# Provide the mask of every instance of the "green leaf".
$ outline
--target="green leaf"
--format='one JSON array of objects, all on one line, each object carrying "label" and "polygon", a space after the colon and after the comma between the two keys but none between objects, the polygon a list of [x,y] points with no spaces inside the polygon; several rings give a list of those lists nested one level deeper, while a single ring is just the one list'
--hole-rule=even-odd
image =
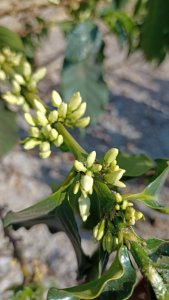
[{"label": "green leaf", "polygon": [[169,170],[169,166],[167,166],[159,176],[145,188],[143,192],[136,194],[123,195],[123,198],[127,200],[136,201],[140,201],[144,203],[144,204],[152,209],[159,211],[159,212],[169,214],[169,210],[168,206],[167,208],[159,204],[158,200],[158,196],[165,182]]},{"label": "green leaf", "polygon": [[147,13],[143,23],[141,34],[141,48],[142,48],[147,59],[150,60],[156,59],[160,62],[164,59],[169,49],[169,1],[153,0],[149,0],[148,2],[147,9]]},{"label": "green leaf", "polygon": [[148,256],[148,255],[144,245],[144,247],[138,243],[133,241],[130,241],[131,248],[131,252],[138,266],[142,273],[150,283],[155,293],[158,300],[168,300],[169,298],[169,292],[168,287],[165,283],[165,282],[158,272],[153,262]]},{"label": "green leaf", "polygon": [[123,265],[122,264],[124,259],[125,251],[123,247],[119,250],[119,251],[110,267],[101,277],[90,282],[82,285],[62,290],[59,290],[55,288],[53,288],[49,290],[47,299],[50,300],[56,300],[67,299],[71,300],[86,299],[93,299],[99,296],[102,292],[107,284],[112,281],[121,278],[124,273]]},{"label": "green leaf", "polygon": [[61,79],[61,89],[63,97],[67,102],[74,92],[80,91],[81,94],[84,101],[87,102],[87,113],[91,116],[93,121],[96,121],[97,117],[102,112],[104,104],[108,101],[108,89],[106,84],[103,78],[103,44],[99,30],[95,24],[88,22],[84,22],[76,27],[71,33],[68,42],[65,59],[64,61]]},{"label": "green leaf", "polygon": [[3,102],[2,104],[0,99],[0,157],[8,152],[13,148],[17,141],[17,135],[18,127],[16,121],[16,114],[12,112],[11,112],[4,107]]},{"label": "green leaf", "polygon": [[89,56],[97,54],[100,50],[102,45],[102,35],[97,26],[91,22],[87,21],[82,23],[75,26],[68,36],[67,45],[65,56],[66,60],[67,60],[72,63],[80,62],[81,61],[88,58]]},{"label": "green leaf", "polygon": [[135,177],[140,176],[144,174],[148,171],[153,167],[153,161],[149,159],[146,155],[142,154],[129,154],[124,152],[120,152],[117,158],[117,161],[120,167],[126,170],[125,176],[130,177]]},{"label": "green leaf", "polygon": [[8,47],[15,51],[21,51],[22,53],[24,46],[23,48],[23,44],[19,36],[14,32],[3,26],[0,26],[0,49],[5,48],[3,47]]},{"label": "green leaf", "polygon": [[128,253],[127,248],[124,247],[124,259],[122,264],[124,269],[124,273],[122,277],[119,279],[112,281],[107,284],[105,289],[101,295],[99,299],[102,300],[102,299],[105,300],[113,299],[120,300],[128,299],[131,295],[135,286],[136,282],[136,272],[131,263]]}]

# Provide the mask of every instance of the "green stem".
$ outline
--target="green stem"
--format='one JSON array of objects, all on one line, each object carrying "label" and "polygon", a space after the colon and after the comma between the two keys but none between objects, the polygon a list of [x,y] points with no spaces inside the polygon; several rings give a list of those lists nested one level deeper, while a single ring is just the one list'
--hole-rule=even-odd
[{"label": "green stem", "polygon": [[73,137],[61,123],[57,123],[56,126],[56,130],[57,128],[58,133],[62,135],[64,139],[65,144],[67,145],[70,151],[74,154],[75,158],[80,159],[82,155],[82,154],[86,154],[87,153],[78,143]]}]

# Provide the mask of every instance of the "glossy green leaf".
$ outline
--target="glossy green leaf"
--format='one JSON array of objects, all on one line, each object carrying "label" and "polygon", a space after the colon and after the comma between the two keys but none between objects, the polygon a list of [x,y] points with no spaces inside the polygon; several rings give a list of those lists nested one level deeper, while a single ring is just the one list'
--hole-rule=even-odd
[{"label": "glossy green leaf", "polygon": [[106,84],[103,78],[103,43],[100,31],[96,25],[90,22],[85,22],[76,26],[69,36],[65,59],[64,61],[61,79],[61,89],[63,97],[67,102],[74,92],[80,91],[81,94],[84,101],[87,102],[87,113],[92,117],[92,121],[95,121],[97,117],[101,114],[104,105],[108,100],[108,89]]},{"label": "glossy green leaf", "polygon": [[131,248],[131,252],[134,258],[134,259],[142,273],[150,283],[156,295],[157,299],[158,300],[168,300],[169,298],[169,292],[168,287],[162,277],[158,272],[153,262],[149,257],[145,248],[145,246],[141,245],[138,243],[134,241],[130,241]]},{"label": "glossy green leaf", "polygon": [[19,36],[14,32],[3,26],[0,26],[0,49],[5,48],[3,47],[8,47],[15,51],[23,51],[23,44]]},{"label": "glossy green leaf", "polygon": [[120,167],[126,170],[124,176],[131,177],[135,177],[140,176],[144,174],[148,171],[153,167],[153,161],[149,159],[146,155],[142,154],[129,154],[124,152],[120,152],[117,158],[117,161]]},{"label": "glossy green leaf", "polygon": [[92,281],[79,286],[74,287],[65,289],[63,290],[59,290],[55,288],[53,288],[49,290],[47,299],[50,300],[59,300],[63,299],[67,300],[67,299],[71,300],[86,299],[92,299],[96,298],[101,294],[105,287],[108,283],[114,280],[116,280],[122,277],[124,273],[123,264],[122,266],[124,259],[125,261],[125,255],[126,253],[124,248],[121,248],[115,258],[112,264],[108,270],[99,278]]},{"label": "glossy green leaf", "polygon": [[0,102],[0,157],[4,155],[10,151],[13,148],[17,141],[17,134],[18,128],[16,120],[16,114],[12,112],[11,112],[4,107],[3,103]]},{"label": "glossy green leaf", "polygon": [[158,196],[165,182],[169,170],[169,166],[167,166],[159,176],[145,188],[143,192],[136,194],[123,195],[124,199],[134,201],[140,201],[144,203],[144,204],[152,209],[159,211],[159,212],[169,214],[169,207],[165,207],[159,204],[158,200]]},{"label": "glossy green leaf", "polygon": [[128,253],[127,248],[124,247],[124,259],[122,264],[124,269],[124,273],[122,277],[120,279],[109,282],[103,292],[100,296],[99,299],[102,300],[107,300],[112,299],[121,300],[128,299],[131,295],[135,286],[136,282],[136,272],[131,263]]},{"label": "glossy green leaf", "polygon": [[143,25],[141,32],[141,47],[143,50],[145,55],[148,60],[156,59],[160,62],[164,59],[169,49],[169,1],[154,0],[150,0],[148,1],[147,10],[147,14],[144,20]]}]

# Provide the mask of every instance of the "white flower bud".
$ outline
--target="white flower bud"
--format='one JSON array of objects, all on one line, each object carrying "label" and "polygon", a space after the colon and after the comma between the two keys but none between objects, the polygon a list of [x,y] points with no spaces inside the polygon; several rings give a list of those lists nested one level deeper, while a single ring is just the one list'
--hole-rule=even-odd
[{"label": "white flower bud", "polygon": [[67,111],[67,103],[62,102],[59,107],[58,109],[58,113],[59,117],[64,119],[66,117]]},{"label": "white flower bud", "polygon": [[46,141],[43,142],[42,141],[39,147],[40,148],[40,152],[49,152],[50,150],[50,143]]},{"label": "white flower bud", "polygon": [[24,112],[29,112],[30,111],[30,107],[28,103],[24,102],[22,108]]},{"label": "white flower bud", "polygon": [[18,94],[19,92],[20,94],[21,88],[19,84],[16,80],[13,80],[12,83],[13,88],[14,92]]},{"label": "white flower bud", "polygon": [[32,77],[32,80],[36,82],[41,81],[39,80],[43,79],[44,75],[45,77],[46,72],[46,68],[41,68],[35,72]]},{"label": "white flower bud", "polygon": [[31,66],[28,62],[24,62],[23,65],[23,75],[28,79],[30,76],[32,72]]},{"label": "white flower bud", "polygon": [[81,196],[78,200],[79,205],[79,209],[81,217],[84,222],[86,221],[90,213],[90,200],[87,196],[86,198],[81,195]]},{"label": "white flower bud", "polygon": [[96,151],[92,151],[87,157],[86,164],[89,169],[94,163],[96,158]]},{"label": "white flower bud", "polygon": [[93,164],[92,169],[93,172],[97,172],[96,173],[101,171],[102,169],[102,165],[100,164]]},{"label": "white flower bud", "polygon": [[41,113],[45,115],[46,113],[46,109],[43,103],[36,99],[34,99],[33,102],[33,106],[36,110],[41,112]]},{"label": "white flower bud", "polygon": [[24,116],[26,121],[29,125],[34,126],[36,125],[34,119],[30,113],[25,113]]},{"label": "white flower bud", "polygon": [[107,173],[104,177],[107,182],[111,184],[115,184],[114,185],[118,182],[119,182],[120,178],[122,177],[125,172],[125,170],[121,169],[119,170],[111,173]]},{"label": "white flower bud", "polygon": [[52,97],[51,102],[54,107],[59,107],[61,105],[62,101],[62,100],[58,92],[54,90],[52,93]]},{"label": "white flower bud", "polygon": [[23,146],[25,150],[30,150],[34,148],[42,142],[36,139],[31,138],[29,139],[25,142],[24,146]]},{"label": "white flower bud", "polygon": [[56,121],[57,123],[58,117],[58,111],[54,110],[55,111],[51,111],[48,116],[48,119],[51,124],[55,123]]},{"label": "white flower bud", "polygon": [[25,100],[23,96],[18,96],[17,99],[17,103],[15,104],[20,105],[24,104]]},{"label": "white flower bud", "polygon": [[3,99],[9,103],[10,104],[15,104],[16,105],[18,101],[18,97],[9,92],[7,92],[4,96],[3,94]]},{"label": "white flower bud", "polygon": [[135,220],[137,221],[143,219],[144,219],[144,217],[143,213],[137,210],[135,212]]},{"label": "white flower bud", "polygon": [[89,175],[85,175],[81,177],[80,184],[82,189],[87,193],[93,188],[93,182],[94,182],[92,177],[88,176]]},{"label": "white flower bud", "polygon": [[86,102],[82,102],[84,103],[80,104],[79,108],[73,112],[72,113],[69,117],[70,119],[77,120],[81,118],[84,114],[86,110],[87,105]]},{"label": "white flower bud", "polygon": [[48,158],[51,154],[51,151],[46,151],[48,152],[40,152],[39,154],[40,158],[44,159]]},{"label": "white flower bud", "polygon": [[106,153],[104,157],[104,162],[105,160],[106,164],[110,165],[116,158],[119,152],[120,151],[116,148],[113,148],[111,149]]},{"label": "white flower bud", "polygon": [[77,172],[86,172],[86,168],[84,167],[83,163],[77,160],[75,160],[74,165],[75,168]]},{"label": "white flower bud", "polygon": [[73,189],[73,194],[77,194],[79,190],[80,186],[80,182],[76,182],[76,183]]},{"label": "white flower bud", "polygon": [[121,181],[117,181],[113,184],[116,186],[120,188],[125,188],[127,186]]},{"label": "white flower bud", "polygon": [[122,197],[119,193],[115,193],[115,198],[117,203],[121,203],[123,201]]},{"label": "white flower bud", "polygon": [[48,121],[46,117],[41,111],[37,111],[36,116],[36,121],[38,125],[45,126],[48,124]]},{"label": "white flower bud", "polygon": [[63,136],[61,135],[60,134],[54,142],[53,140],[53,142],[56,147],[60,147],[62,144],[64,140],[63,141]]},{"label": "white flower bud", "polygon": [[81,96],[79,92],[78,92],[74,94],[73,95],[70,100],[68,104],[68,109],[69,111],[73,111],[77,109],[81,103],[82,101],[82,100]]},{"label": "white flower bud", "polygon": [[15,73],[14,78],[18,83],[19,84],[21,85],[25,85],[25,81],[23,77],[24,76],[19,75],[21,74],[16,74]]},{"label": "white flower bud", "polygon": [[36,127],[31,127],[29,130],[30,137],[31,136],[37,138],[39,137],[40,132],[38,128]]},{"label": "white flower bud", "polygon": [[51,125],[49,124],[45,126],[42,128],[42,134],[48,139],[50,137],[50,133],[52,129]]},{"label": "white flower bud", "polygon": [[75,124],[77,126],[75,127],[81,128],[85,128],[87,125],[88,127],[88,125],[90,122],[90,117],[84,117],[84,118],[77,120]]},{"label": "white flower bud", "polygon": [[6,79],[6,75],[4,71],[2,70],[0,70],[0,80],[4,81]]},{"label": "white flower bud", "polygon": [[58,137],[58,133],[56,129],[52,128],[49,133],[50,140],[53,141],[57,139]]},{"label": "white flower bud", "polygon": [[126,200],[124,200],[121,206],[122,211],[123,210],[127,210],[126,209],[128,206],[128,201]]}]

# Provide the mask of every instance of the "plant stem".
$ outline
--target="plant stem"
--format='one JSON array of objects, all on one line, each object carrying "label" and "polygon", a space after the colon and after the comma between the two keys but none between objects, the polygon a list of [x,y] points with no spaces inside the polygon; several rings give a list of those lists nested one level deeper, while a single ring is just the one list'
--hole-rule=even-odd
[{"label": "plant stem", "polygon": [[76,159],[77,159],[81,158],[82,154],[86,154],[87,153],[78,143],[73,137],[61,123],[57,123],[56,126],[57,131],[63,136],[65,144],[67,145],[70,150],[74,155]]}]

